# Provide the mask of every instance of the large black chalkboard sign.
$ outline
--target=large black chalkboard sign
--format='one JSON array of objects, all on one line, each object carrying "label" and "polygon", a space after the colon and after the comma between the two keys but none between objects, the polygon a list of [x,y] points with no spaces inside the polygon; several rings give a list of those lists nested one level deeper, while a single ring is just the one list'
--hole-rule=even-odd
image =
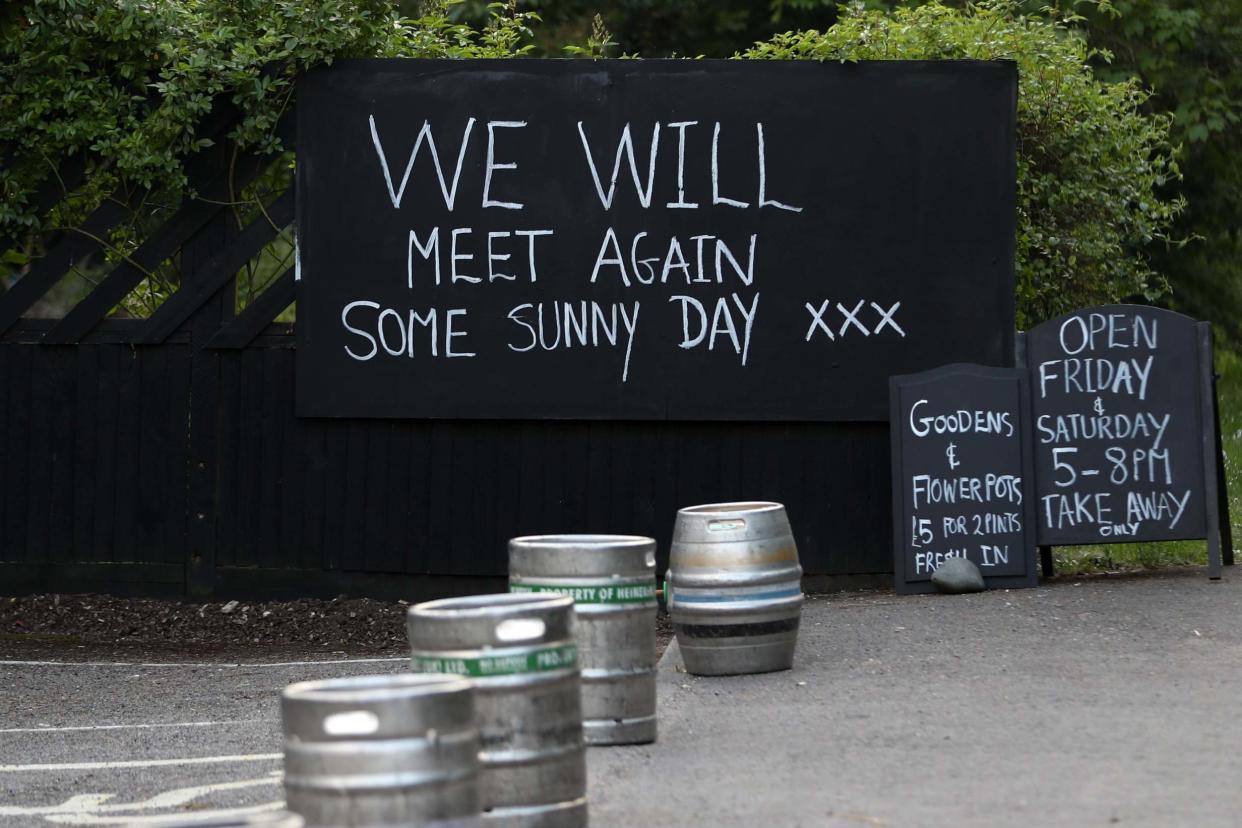
[{"label": "large black chalkboard sign", "polygon": [[908,594],[932,591],[930,577],[947,557],[966,557],[978,565],[988,587],[1027,587],[1036,585],[1031,456],[1027,435],[1028,385],[1025,371],[968,365],[952,365],[919,374],[892,377],[890,383],[894,532],[894,576],[897,593]]},{"label": "large black chalkboard sign", "polygon": [[1219,575],[1220,557],[1217,511],[1217,441],[1213,419],[1211,326],[1168,310],[1143,306],[1107,305],[1082,309],[1043,323],[1025,334],[1024,350],[1031,377],[1039,544],[1054,545],[1209,538],[1210,568]]},{"label": "large black chalkboard sign", "polygon": [[302,416],[355,417],[884,420],[887,376],[960,360],[1012,365],[1016,69],[1008,62],[500,61],[346,61],[309,73],[298,89],[298,290],[297,411]]}]

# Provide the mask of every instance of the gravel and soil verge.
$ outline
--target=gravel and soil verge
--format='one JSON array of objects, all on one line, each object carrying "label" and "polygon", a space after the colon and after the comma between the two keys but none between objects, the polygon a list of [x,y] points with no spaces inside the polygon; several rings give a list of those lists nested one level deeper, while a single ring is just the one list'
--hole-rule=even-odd
[{"label": "gravel and soil verge", "polygon": [[[339,597],[331,600],[300,599],[291,601],[194,603],[151,599],[120,598],[99,594],[42,594],[15,598],[0,598],[0,656],[8,658],[35,658],[58,654],[128,656],[183,658],[196,655],[260,657],[293,649],[306,654],[384,656],[403,655],[406,651],[405,619],[408,603]],[[657,621],[658,653],[662,653],[673,632],[662,610]]]}]

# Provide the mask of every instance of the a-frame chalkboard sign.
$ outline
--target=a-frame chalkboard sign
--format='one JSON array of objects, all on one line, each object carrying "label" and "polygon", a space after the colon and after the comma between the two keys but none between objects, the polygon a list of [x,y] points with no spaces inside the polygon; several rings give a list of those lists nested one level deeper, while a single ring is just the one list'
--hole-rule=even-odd
[{"label": "a-frame chalkboard sign", "polygon": [[957,363],[918,374],[891,377],[890,388],[894,530],[894,585],[899,595],[932,592],[931,575],[947,557],[966,557],[979,566],[988,587],[1030,587],[1036,585],[1032,467],[1027,374],[1023,371]]},{"label": "a-frame chalkboard sign", "polygon": [[1211,325],[1168,310],[1136,305],[1106,305],[1081,309],[1045,322],[1019,338],[1019,360],[1030,374],[1038,542],[1041,546],[1045,574],[1051,574],[1051,545],[1207,539],[1210,578],[1220,578],[1222,563],[1233,563],[1215,396]]}]

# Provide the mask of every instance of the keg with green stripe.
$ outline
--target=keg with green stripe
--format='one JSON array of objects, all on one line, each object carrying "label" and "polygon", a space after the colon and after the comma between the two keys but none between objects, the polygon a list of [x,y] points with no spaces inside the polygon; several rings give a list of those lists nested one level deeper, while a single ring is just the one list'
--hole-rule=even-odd
[{"label": "keg with green stripe", "polygon": [[586,780],[578,652],[574,637],[573,599],[557,594],[520,594],[506,593],[431,601],[410,607],[407,623],[412,669],[417,672],[466,676],[475,689],[482,770],[480,784],[484,826],[499,828],[581,828],[587,825]]},{"label": "keg with green stripe", "polygon": [[282,694],[286,798],[289,809],[304,818],[307,828],[388,828],[402,824],[434,828],[477,828],[480,824],[480,795],[479,732],[475,723],[475,692],[469,682],[457,676],[403,674],[351,677],[291,684]]},{"label": "keg with green stripe", "polygon": [[769,502],[738,502],[695,506],[678,510],[666,579],[666,599],[682,659],[688,672],[699,675],[722,675],[766,672],[791,668],[803,598],[800,585],[801,571],[796,545],[784,506]]},{"label": "keg with green stripe", "polygon": [[510,590],[527,594],[560,593],[574,598],[577,619],[576,634],[581,667],[584,731],[587,744],[599,745],[645,743],[656,739],[655,626],[657,608],[655,574],[656,541],[647,537],[616,535],[545,535],[514,538],[509,542]]}]

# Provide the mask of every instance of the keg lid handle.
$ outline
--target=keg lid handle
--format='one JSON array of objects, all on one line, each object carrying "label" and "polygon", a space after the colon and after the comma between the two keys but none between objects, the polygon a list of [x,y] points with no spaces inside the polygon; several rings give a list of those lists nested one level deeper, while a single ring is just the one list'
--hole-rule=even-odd
[{"label": "keg lid handle", "polygon": [[333,736],[358,736],[375,734],[379,728],[379,717],[373,712],[366,709],[328,714],[323,720],[322,724],[325,734]]},{"label": "keg lid handle", "polygon": [[542,637],[546,630],[546,623],[540,618],[511,618],[500,621],[495,628],[495,633],[498,640],[502,642],[515,642],[526,641]]},{"label": "keg lid handle", "polygon": [[708,523],[708,532],[715,532],[734,531],[744,529],[746,525],[745,518],[730,518],[726,519],[713,520]]}]

